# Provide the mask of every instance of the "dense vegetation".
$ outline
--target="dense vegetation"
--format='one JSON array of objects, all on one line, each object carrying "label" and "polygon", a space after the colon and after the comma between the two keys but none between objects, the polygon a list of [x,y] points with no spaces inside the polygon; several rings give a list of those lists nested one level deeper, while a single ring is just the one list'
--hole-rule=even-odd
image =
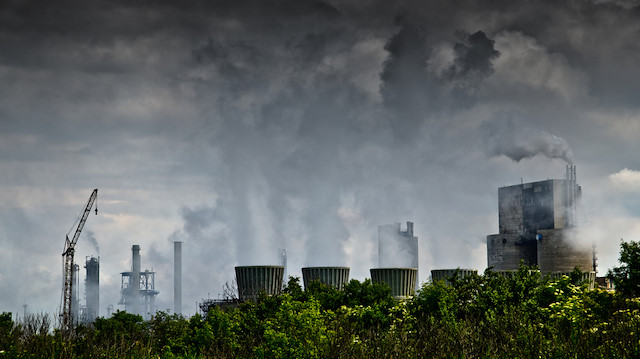
[{"label": "dense vegetation", "polygon": [[[544,278],[536,271],[523,267],[508,278],[489,271],[483,275],[451,280],[450,285],[440,282],[425,284],[412,300],[399,302],[391,299],[389,287],[353,280],[340,292],[315,282],[308,291],[303,291],[296,277],[290,280],[282,295],[245,303],[234,309],[212,309],[205,318],[197,314],[190,318],[159,312],[148,322],[139,316],[117,311],[111,318],[100,318],[90,325],[77,327],[73,338],[65,341],[58,330],[51,331],[47,315],[32,315],[15,324],[10,313],[0,314],[0,358],[172,358],[176,357],[199,358],[360,358],[515,357],[607,357],[640,357],[640,302],[634,291],[612,293],[601,290],[588,290],[587,285],[579,282],[580,273],[558,279]],[[622,280],[632,288],[629,271],[614,271],[610,275],[617,281]],[[627,250],[640,252],[640,246],[622,248],[621,261]]]}]

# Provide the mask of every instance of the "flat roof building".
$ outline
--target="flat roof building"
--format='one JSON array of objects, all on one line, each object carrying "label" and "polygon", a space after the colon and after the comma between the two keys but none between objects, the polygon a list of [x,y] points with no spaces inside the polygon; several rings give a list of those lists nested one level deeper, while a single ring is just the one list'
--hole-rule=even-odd
[{"label": "flat roof building", "polygon": [[566,179],[550,179],[536,182],[526,183],[499,188],[498,193],[499,233],[487,236],[487,244],[488,266],[496,270],[517,270],[521,261],[527,265],[539,265],[542,272],[569,271],[575,267],[590,271],[593,270],[591,252],[583,250],[576,245],[579,241],[575,232],[570,230],[577,225],[577,207],[581,194],[581,188],[576,182],[576,173],[575,166],[567,166]]}]

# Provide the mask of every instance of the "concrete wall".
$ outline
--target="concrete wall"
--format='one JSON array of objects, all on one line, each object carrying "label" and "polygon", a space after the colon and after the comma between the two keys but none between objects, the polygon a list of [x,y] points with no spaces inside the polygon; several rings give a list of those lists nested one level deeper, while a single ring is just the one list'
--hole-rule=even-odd
[{"label": "concrete wall", "polygon": [[487,236],[487,245],[488,267],[494,267],[495,270],[517,270],[522,259],[525,265],[535,265],[537,262],[536,242],[533,236],[527,237],[521,234],[497,234]]},{"label": "concrete wall", "polygon": [[499,224],[499,234],[510,234],[521,233],[523,226],[522,197],[522,185],[514,185],[516,186],[503,187],[498,189],[498,202]]},{"label": "concrete wall", "polygon": [[537,258],[538,264],[542,273],[561,272],[570,272],[576,267],[583,271],[593,271],[593,261],[592,248],[579,244],[579,238],[570,238],[571,233],[566,230],[558,229],[556,230],[538,230],[539,238],[537,242]]}]

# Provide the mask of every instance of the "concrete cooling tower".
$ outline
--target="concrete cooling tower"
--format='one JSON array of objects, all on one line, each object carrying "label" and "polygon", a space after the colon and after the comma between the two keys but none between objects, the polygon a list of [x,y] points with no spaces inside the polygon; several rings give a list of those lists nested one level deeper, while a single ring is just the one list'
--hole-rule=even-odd
[{"label": "concrete cooling tower", "polygon": [[280,294],[282,286],[284,271],[284,266],[237,266],[235,269],[239,300],[255,300],[260,292],[265,292],[268,296]]},{"label": "concrete cooling tower", "polygon": [[306,267],[302,269],[304,287],[306,290],[313,281],[318,281],[326,285],[331,286],[339,290],[342,290],[349,280],[349,275],[350,267]]},{"label": "concrete cooling tower", "polygon": [[417,274],[417,268],[375,268],[370,270],[372,282],[378,284],[386,284],[391,288],[392,296],[396,299],[405,299],[413,297],[415,290]]}]

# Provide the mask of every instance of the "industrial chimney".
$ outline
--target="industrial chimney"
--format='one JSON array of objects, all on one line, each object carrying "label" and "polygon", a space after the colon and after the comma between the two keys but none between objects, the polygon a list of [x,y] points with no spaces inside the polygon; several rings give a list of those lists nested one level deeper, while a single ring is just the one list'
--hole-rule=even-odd
[{"label": "industrial chimney", "polygon": [[93,322],[99,315],[99,257],[97,258],[92,256],[86,260],[85,268],[86,270],[86,322]]},{"label": "industrial chimney", "polygon": [[140,245],[132,245],[132,266],[131,281],[129,289],[130,291],[130,302],[132,305],[131,312],[134,314],[140,314],[140,278],[141,268],[140,249]]},{"label": "industrial chimney", "polygon": [[181,314],[182,310],[182,242],[176,241],[174,244],[174,314]]}]

